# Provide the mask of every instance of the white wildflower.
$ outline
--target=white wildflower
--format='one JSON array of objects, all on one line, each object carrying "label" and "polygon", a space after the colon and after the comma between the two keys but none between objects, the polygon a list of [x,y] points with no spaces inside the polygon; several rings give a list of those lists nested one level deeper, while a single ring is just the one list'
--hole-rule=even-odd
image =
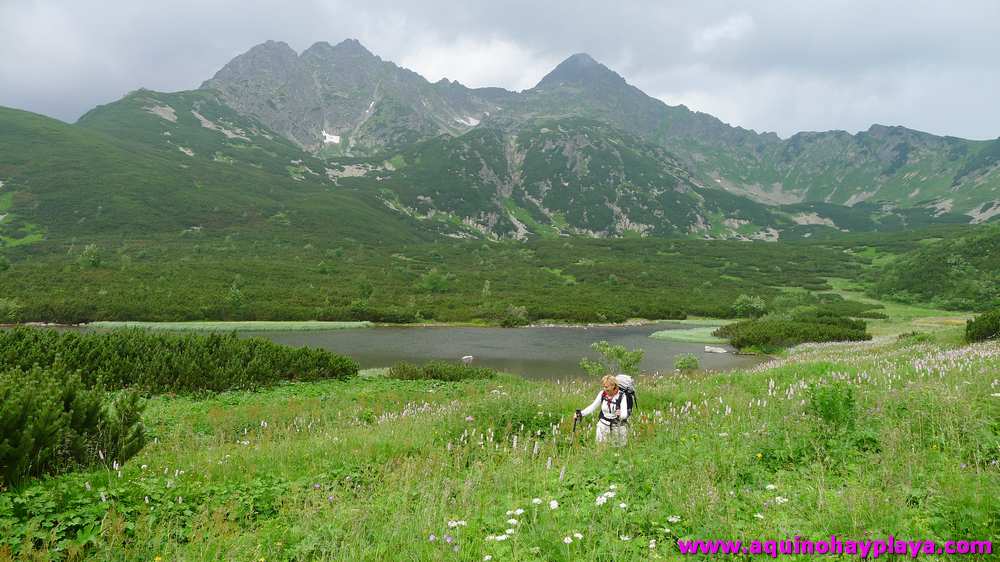
[{"label": "white wildflower", "polygon": [[486,562],[490,561],[494,558],[490,555],[486,555],[483,557],[483,561]]},{"label": "white wildflower", "polygon": [[764,519],[764,515],[763,514],[758,512],[753,515],[756,519],[760,519],[760,520]]},{"label": "white wildflower", "polygon": [[767,490],[772,491],[777,489],[777,486],[772,484],[768,484],[765,488]]},{"label": "white wildflower", "polygon": [[573,541],[572,537],[568,536],[566,536],[565,538],[564,536],[563,542],[566,544],[571,544]]},{"label": "white wildflower", "polygon": [[624,510],[625,509],[627,508],[627,504],[624,502],[623,502],[619,504],[619,508]]},{"label": "white wildflower", "polygon": [[605,504],[607,501],[607,497],[603,495],[596,497],[596,505],[600,506],[601,505]]},{"label": "white wildflower", "polygon": [[513,518],[507,520],[508,524],[509,524],[513,526],[517,526],[518,524],[518,520]]},{"label": "white wildflower", "polygon": [[672,515],[667,518],[668,522],[673,523],[678,523],[681,519],[681,517],[676,515]]},{"label": "white wildflower", "polygon": [[513,511],[515,515],[520,515],[524,513],[525,511],[524,509],[520,508],[517,509]]},{"label": "white wildflower", "polygon": [[509,535],[504,534],[503,535],[499,535],[495,537],[495,540],[498,541],[502,541],[507,540],[508,536]]},{"label": "white wildflower", "polygon": [[633,538],[631,536],[625,535],[620,535],[620,540],[625,541],[629,541]]},{"label": "white wildflower", "polygon": [[509,528],[505,530],[505,534],[508,535],[512,535],[515,533],[515,529],[511,528]]},{"label": "white wildflower", "polygon": [[789,500],[786,498],[781,496],[777,496],[776,498],[775,496],[774,502],[775,504],[780,505],[787,503]]},{"label": "white wildflower", "polygon": [[534,498],[531,500],[533,505],[539,505],[544,501],[540,498]]},{"label": "white wildflower", "polygon": [[559,505],[559,503],[555,500],[550,500],[549,505],[550,509],[553,510],[558,509]]},{"label": "white wildflower", "polygon": [[583,539],[583,535],[582,534],[578,532],[574,532],[573,536],[578,540],[582,540]]}]

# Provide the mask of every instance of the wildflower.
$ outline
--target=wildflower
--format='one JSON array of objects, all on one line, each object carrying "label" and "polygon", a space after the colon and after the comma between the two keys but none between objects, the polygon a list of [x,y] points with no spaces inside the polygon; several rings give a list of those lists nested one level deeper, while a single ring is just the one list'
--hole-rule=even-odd
[{"label": "wildflower", "polygon": [[625,541],[629,541],[633,538],[631,536],[625,535],[620,535],[620,540]]},{"label": "wildflower", "polygon": [[607,501],[607,497],[603,495],[596,497],[596,505],[599,506],[605,504]]},{"label": "wildflower", "polygon": [[327,497],[329,503],[334,501],[334,496],[331,495]]},{"label": "wildflower", "polygon": [[513,511],[515,515],[520,515],[524,513],[525,511],[524,509],[520,508],[517,509]]},{"label": "wildflower", "polygon": [[518,525],[518,520],[513,518],[507,520],[508,524],[514,526]]},{"label": "wildflower", "polygon": [[623,502],[619,504],[619,508],[624,510],[625,509],[627,508],[627,504],[624,502]]},{"label": "wildflower", "polygon": [[469,422],[473,422],[474,420],[474,416],[470,415],[465,418],[465,421]]},{"label": "wildflower", "polygon": [[260,427],[266,429],[268,426],[267,422],[263,420],[262,420],[260,424]]},{"label": "wildflower", "polygon": [[566,544],[570,544],[574,541],[573,540],[570,536],[566,536],[565,538],[564,536],[563,542]]},{"label": "wildflower", "polygon": [[100,450],[98,451],[100,460],[105,460],[105,456],[103,451]]},{"label": "wildflower", "polygon": [[676,515],[672,515],[667,518],[668,522],[673,523],[678,523],[681,519],[681,517]]},{"label": "wildflower", "polygon": [[434,542],[438,539],[437,538],[435,534],[430,534],[428,538],[428,541],[430,542]]},{"label": "wildflower", "polygon": [[484,562],[488,562],[492,560],[494,558],[490,555],[484,555],[483,560]]},{"label": "wildflower", "polygon": [[92,489],[92,487],[89,481],[85,482],[85,488],[87,491],[91,491]]},{"label": "wildflower", "polygon": [[655,538],[650,540],[648,547],[650,550],[654,550],[656,548],[657,544],[657,542]]},{"label": "wildflower", "polygon": [[145,504],[149,504],[150,498],[149,500],[149,496],[144,496],[144,502]]},{"label": "wildflower", "polygon": [[446,543],[449,544],[453,543],[454,542],[454,538],[450,535],[448,535],[446,534],[443,538]]},{"label": "wildflower", "polygon": [[559,503],[555,500],[550,500],[549,505],[550,509],[553,510],[558,509],[559,505]]},{"label": "wildflower", "polygon": [[284,547],[283,546],[283,542],[279,542],[281,541],[275,543],[278,548]]},{"label": "wildflower", "polygon": [[515,529],[511,528],[509,528],[505,530],[505,535],[512,535],[515,533]]},{"label": "wildflower", "polygon": [[775,504],[780,505],[788,502],[789,500],[786,498],[781,496],[777,496],[776,498],[775,496],[774,502]]},{"label": "wildflower", "polygon": [[760,519],[760,520],[764,519],[764,518],[763,514],[758,512],[759,513],[755,513],[754,516],[756,519]]},{"label": "wildflower", "polygon": [[610,499],[610,498],[614,498],[616,496],[616,492],[612,491],[609,491],[604,493],[605,496]]},{"label": "wildflower", "polygon": [[772,484],[768,484],[765,488],[766,488],[766,490],[772,491],[777,489],[777,486],[776,486]]},{"label": "wildflower", "polygon": [[162,557],[158,555],[154,557],[154,562],[160,562],[162,561]]},{"label": "wildflower", "polygon": [[540,505],[541,504],[543,500],[540,498],[533,498],[532,500],[532,504],[536,505]]},{"label": "wildflower", "polygon": [[756,456],[757,459],[760,460],[762,459],[762,453],[757,453]]},{"label": "wildflower", "polygon": [[101,500],[102,502],[106,502],[107,501],[106,494],[103,492],[100,493]]},{"label": "wildflower", "polygon": [[574,532],[573,536],[578,540],[582,540],[583,539],[583,535],[582,534],[578,532]]},{"label": "wildflower", "polygon": [[112,465],[113,470],[117,471],[119,468],[119,463],[115,460]]},{"label": "wildflower", "polygon": [[612,484],[609,486],[609,490],[615,490],[617,489],[617,485],[616,484]]},{"label": "wildflower", "polygon": [[514,511],[512,510],[508,510],[507,512],[506,510],[506,515],[509,516],[513,515],[514,513]]},{"label": "wildflower", "polygon": [[144,464],[142,466],[141,464],[141,469],[144,470],[146,470],[148,467],[148,465]]},{"label": "wildflower", "polygon": [[499,541],[503,541],[507,539],[509,537],[505,534],[503,535],[499,535],[495,537],[495,540],[499,542]]}]

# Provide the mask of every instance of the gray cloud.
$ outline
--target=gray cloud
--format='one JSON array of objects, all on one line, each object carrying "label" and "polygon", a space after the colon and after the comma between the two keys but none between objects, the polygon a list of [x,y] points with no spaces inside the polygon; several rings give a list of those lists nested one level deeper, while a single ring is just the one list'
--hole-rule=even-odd
[{"label": "gray cloud", "polygon": [[436,80],[444,76],[472,86],[501,86],[517,90],[530,87],[563,58],[577,51],[590,53],[648,93],[671,104],[682,103],[736,125],[788,135],[801,130],[863,130],[873,123],[899,124],[935,133],[982,139],[1000,136],[1000,109],[994,100],[1000,85],[996,56],[1000,51],[1000,3],[986,0],[956,2],[835,0],[820,3],[785,0],[752,3],[719,1],[700,7],[687,2],[626,0],[615,2],[492,0],[391,2],[387,1],[170,0],[152,3],[117,0],[0,0],[0,104],[30,110],[71,121],[96,104],[110,102],[138,86],[167,91],[194,88],[236,55],[267,39],[284,40],[300,51],[316,41],[356,37],[375,53]]}]

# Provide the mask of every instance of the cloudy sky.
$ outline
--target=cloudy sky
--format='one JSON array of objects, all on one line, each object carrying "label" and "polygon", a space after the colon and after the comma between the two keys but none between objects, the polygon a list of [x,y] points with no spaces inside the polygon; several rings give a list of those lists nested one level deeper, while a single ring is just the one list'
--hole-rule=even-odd
[{"label": "cloudy sky", "polygon": [[501,86],[515,90],[529,88],[562,59],[575,52],[587,52],[654,97],[715,115],[732,124],[788,136],[800,130],[844,129],[854,133],[876,123],[906,126],[935,133],[979,139],[1000,137],[1000,2],[985,0],[948,2],[915,0],[783,0],[698,3],[660,0],[443,1],[237,0],[0,0],[0,105],[31,110],[72,122],[92,106],[111,101],[138,87],[169,91],[195,88],[236,55],[267,39],[283,40],[301,52],[315,41],[337,42],[353,36],[383,58],[415,70],[433,81],[445,76],[471,86]]}]

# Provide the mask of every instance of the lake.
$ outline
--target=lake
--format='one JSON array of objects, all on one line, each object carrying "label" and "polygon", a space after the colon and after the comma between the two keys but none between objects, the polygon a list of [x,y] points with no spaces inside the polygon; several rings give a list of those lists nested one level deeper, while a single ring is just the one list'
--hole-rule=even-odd
[{"label": "lake", "polygon": [[691,353],[697,356],[703,369],[721,370],[754,366],[762,360],[758,357],[733,355],[731,347],[715,344],[730,351],[726,354],[704,353],[705,344],[672,342],[649,338],[650,333],[661,330],[690,328],[682,324],[664,322],[634,326],[542,327],[528,327],[512,329],[469,327],[382,327],[321,331],[291,331],[245,332],[240,335],[265,338],[281,344],[316,347],[347,355],[359,361],[362,368],[387,367],[398,361],[422,363],[431,360],[458,360],[465,355],[475,356],[474,366],[485,366],[531,378],[554,378],[585,375],[578,363],[583,356],[598,357],[589,347],[594,342],[603,340],[632,349],[640,348],[646,351],[640,368],[648,372],[671,372],[676,355]]}]

